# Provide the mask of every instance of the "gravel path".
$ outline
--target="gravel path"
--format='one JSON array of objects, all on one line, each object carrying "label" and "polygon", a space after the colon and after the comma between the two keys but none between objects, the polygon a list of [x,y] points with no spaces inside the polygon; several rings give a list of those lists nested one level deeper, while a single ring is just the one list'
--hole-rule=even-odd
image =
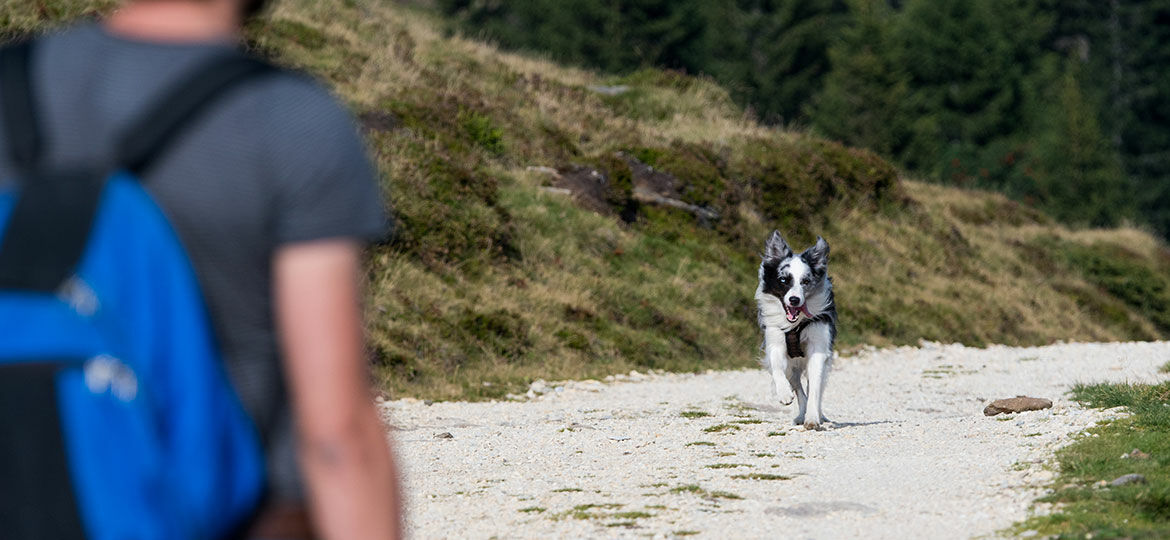
[{"label": "gravel path", "polygon": [[[1115,344],[1064,344],[1038,348],[991,347],[986,349],[934,344],[868,352],[835,361],[825,398],[826,415],[833,421],[825,431],[811,432],[791,426],[792,407],[782,407],[770,400],[768,376],[761,370],[621,376],[607,382],[587,381],[540,385],[518,402],[427,404],[409,399],[382,403],[402,462],[408,499],[408,526],[413,538],[611,538],[644,537],[753,538],[967,538],[992,534],[1027,516],[1032,501],[1052,477],[1048,469],[1053,450],[1100,420],[1119,417],[1121,411],[1082,410],[1064,394],[1073,383],[1115,381],[1150,382],[1167,378],[1158,369],[1170,359],[1170,342]],[[1053,409],[986,418],[981,411],[989,401],[1019,394],[1052,399]]]}]

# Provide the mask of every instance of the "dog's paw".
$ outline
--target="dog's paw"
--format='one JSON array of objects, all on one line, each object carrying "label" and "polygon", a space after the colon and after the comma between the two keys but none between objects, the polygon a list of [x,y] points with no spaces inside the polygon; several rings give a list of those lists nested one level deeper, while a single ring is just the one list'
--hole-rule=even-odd
[{"label": "dog's paw", "polygon": [[821,423],[810,421],[802,423],[806,431],[822,431],[825,429]]},{"label": "dog's paw", "polygon": [[787,384],[779,385],[773,384],[773,396],[783,405],[789,405],[793,402],[795,395],[791,389]]}]

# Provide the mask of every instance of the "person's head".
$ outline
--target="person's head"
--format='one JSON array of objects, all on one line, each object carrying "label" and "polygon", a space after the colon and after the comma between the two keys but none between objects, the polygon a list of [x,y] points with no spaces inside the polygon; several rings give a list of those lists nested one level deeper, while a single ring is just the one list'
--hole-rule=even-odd
[{"label": "person's head", "polygon": [[125,0],[122,9],[117,10],[106,19],[106,27],[116,33],[141,39],[163,41],[194,41],[238,39],[242,25],[251,17],[258,15],[268,5],[268,0]]},{"label": "person's head", "polygon": [[217,4],[227,7],[229,12],[237,14],[243,22],[262,13],[269,3],[269,0],[126,0],[126,4],[155,4],[167,2],[189,2],[197,4]]}]

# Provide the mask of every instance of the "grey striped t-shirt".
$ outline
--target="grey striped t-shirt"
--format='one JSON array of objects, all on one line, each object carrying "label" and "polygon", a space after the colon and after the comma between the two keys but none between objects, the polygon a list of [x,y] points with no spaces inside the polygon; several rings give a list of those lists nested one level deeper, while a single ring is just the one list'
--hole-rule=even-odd
[{"label": "grey striped t-shirt", "polygon": [[[143,180],[177,230],[192,260],[209,306],[231,378],[265,437],[268,450],[272,496],[297,499],[303,494],[293,446],[295,439],[274,329],[270,273],[272,256],[279,246],[325,238],[349,237],[368,240],[384,235],[387,222],[375,175],[350,115],[326,90],[306,78],[284,74],[250,81],[224,96],[185,130]],[[109,164],[113,145],[126,123],[174,80],[210,56],[234,51],[231,43],[171,44],[135,41],[110,34],[98,24],[87,23],[41,39],[34,50],[32,82],[46,139],[45,158],[55,165]],[[0,179],[12,178],[13,169],[0,131]]]}]

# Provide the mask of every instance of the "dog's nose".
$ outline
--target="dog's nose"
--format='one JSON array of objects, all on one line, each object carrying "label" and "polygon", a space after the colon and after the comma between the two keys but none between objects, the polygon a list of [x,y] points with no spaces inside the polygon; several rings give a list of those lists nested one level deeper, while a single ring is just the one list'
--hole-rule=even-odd
[{"label": "dog's nose", "polygon": [[801,302],[800,298],[796,296],[790,296],[788,300],[789,300],[790,305],[794,306],[795,307],[799,306]]}]

